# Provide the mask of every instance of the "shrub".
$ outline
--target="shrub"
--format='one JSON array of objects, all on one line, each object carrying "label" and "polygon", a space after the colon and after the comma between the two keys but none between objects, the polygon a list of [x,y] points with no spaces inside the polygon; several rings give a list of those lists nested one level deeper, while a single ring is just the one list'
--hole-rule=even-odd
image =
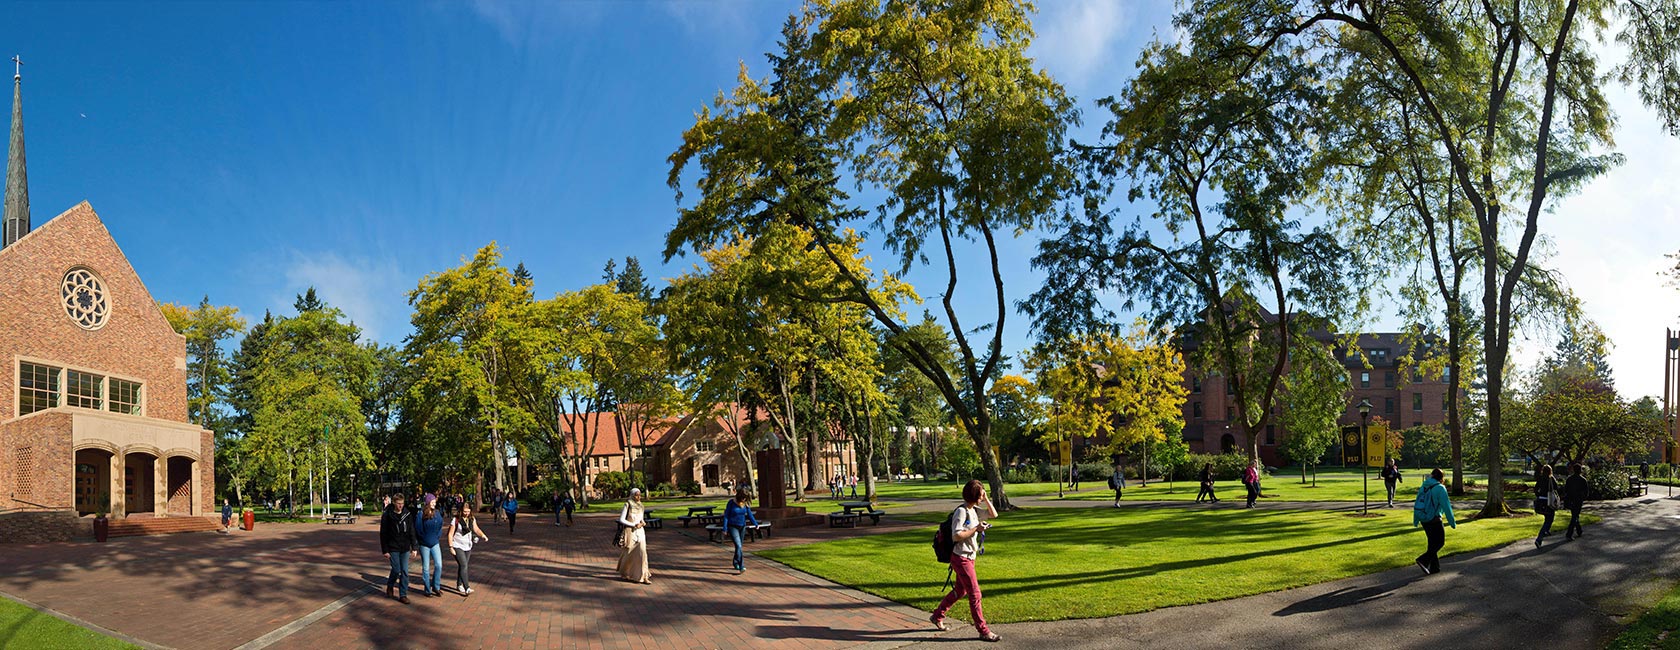
[{"label": "shrub", "polygon": [[612,472],[603,472],[595,476],[592,484],[594,488],[603,498],[614,499],[626,497],[630,488],[645,481],[645,478],[641,472],[628,473],[624,472],[610,471]]},{"label": "shrub", "polygon": [[1629,472],[1622,468],[1603,467],[1586,472],[1589,486],[1588,495],[1588,500],[1609,500],[1625,498],[1632,495]]},{"label": "shrub", "polygon": [[682,494],[691,496],[702,494],[702,486],[697,482],[692,480],[688,480],[679,483],[677,486]]},{"label": "shrub", "polygon": [[556,474],[551,474],[532,484],[526,490],[526,501],[531,507],[541,510],[545,510],[551,507],[550,499],[554,491],[558,491],[563,494],[569,492],[572,486],[571,481]]},{"label": "shrub", "polygon": [[1106,463],[1081,463],[1076,465],[1076,469],[1082,481],[1105,482],[1113,475],[1113,466]]},{"label": "shrub", "polygon": [[1003,472],[1003,479],[1005,483],[1013,484],[1038,482],[1038,474],[1035,470],[1029,469],[1024,470],[1012,469]]},{"label": "shrub", "polygon": [[1187,477],[1193,477],[1198,475],[1204,465],[1211,463],[1213,467],[1213,472],[1215,480],[1239,480],[1248,464],[1248,458],[1243,454],[1234,452],[1223,454],[1191,454],[1185,468],[1181,473]]}]

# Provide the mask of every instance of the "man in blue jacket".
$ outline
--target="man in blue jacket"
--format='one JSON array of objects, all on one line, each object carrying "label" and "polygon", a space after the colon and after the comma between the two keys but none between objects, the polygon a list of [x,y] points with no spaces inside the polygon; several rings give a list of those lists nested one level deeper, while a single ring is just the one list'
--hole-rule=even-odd
[{"label": "man in blue jacket", "polygon": [[1438,573],[1440,569],[1438,557],[1438,553],[1444,544],[1443,516],[1446,523],[1456,529],[1456,523],[1447,491],[1441,481],[1445,474],[1437,467],[1424,481],[1418,492],[1414,505],[1414,527],[1421,524],[1427,537],[1427,551],[1416,559],[1416,563],[1426,575]]}]

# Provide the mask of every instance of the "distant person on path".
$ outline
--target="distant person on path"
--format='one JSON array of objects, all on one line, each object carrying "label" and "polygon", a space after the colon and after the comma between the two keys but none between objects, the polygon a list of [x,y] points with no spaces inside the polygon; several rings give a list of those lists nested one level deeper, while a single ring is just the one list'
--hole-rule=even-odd
[{"label": "distant person on path", "polygon": [[[979,480],[972,480],[963,487],[964,504],[950,514],[950,527],[953,545],[949,564],[954,577],[954,585],[931,615],[930,622],[940,631],[948,630],[944,616],[956,602],[966,596],[969,600],[972,619],[982,641],[999,642],[1002,638],[989,630],[982,611],[982,594],[975,569],[975,559],[981,553],[984,532],[992,526],[988,520],[997,517],[997,512],[987,497],[984,486]],[[986,511],[983,517],[979,509],[983,503]]]},{"label": "distant person on path", "polygon": [[1125,480],[1123,472],[1121,468],[1117,466],[1109,479],[1109,488],[1114,491],[1114,501],[1113,505],[1116,509],[1120,507],[1119,501],[1121,500],[1123,491],[1125,488]]},{"label": "distant person on path", "polygon": [[1390,459],[1381,471],[1380,476],[1384,482],[1387,494],[1387,507],[1392,509],[1397,487],[1397,483],[1403,480],[1399,471],[1395,460]]},{"label": "distant person on path", "polygon": [[848,478],[850,490],[850,497],[854,499],[858,497],[857,491],[858,479],[856,475],[852,475]]},{"label": "distant person on path", "polygon": [[563,525],[561,520],[563,507],[560,492],[557,490],[552,492],[551,501],[551,505],[554,515],[554,525],[559,526]]},{"label": "distant person on path", "polygon": [[1200,489],[1197,496],[1196,501],[1201,502],[1206,497],[1210,503],[1217,503],[1219,500],[1216,496],[1213,489],[1214,483],[1213,469],[1211,463],[1206,463],[1201,471],[1199,475]]},{"label": "distant person on path", "polygon": [[565,515],[566,522],[566,526],[571,526],[573,523],[573,515],[575,508],[575,502],[569,491],[562,495],[561,505]]},{"label": "distant person on path", "polygon": [[442,557],[440,545],[445,524],[444,517],[437,507],[437,499],[423,500],[423,507],[415,527],[418,547],[422,562],[422,585],[423,595],[434,597],[441,597],[441,583]]},{"label": "distant person on path", "polygon": [[491,508],[493,515],[493,521],[499,524],[502,520],[502,512],[503,498],[502,493],[498,490],[493,490],[491,494]]},{"label": "distant person on path", "polygon": [[505,513],[509,529],[510,536],[514,531],[518,509],[518,502],[517,497],[511,494],[502,496],[502,509]]},{"label": "distant person on path", "polygon": [[405,507],[405,497],[399,493],[391,498],[391,504],[382,515],[380,529],[380,539],[382,551],[389,561],[391,569],[387,582],[386,593],[388,598],[393,596],[393,588],[401,588],[397,595],[400,602],[408,603],[408,563],[411,554],[417,555],[414,550],[418,540],[415,533],[415,524],[412,511]]},{"label": "distant person on path", "polygon": [[471,509],[463,507],[457,510],[446,532],[450,545],[450,551],[457,565],[457,593],[465,597],[473,593],[469,578],[469,569],[470,553],[474,545],[474,539],[487,542],[488,538],[477,526],[475,517]]},{"label": "distant person on path", "polygon": [[1566,530],[1566,540],[1582,536],[1583,532],[1580,522],[1581,510],[1588,496],[1589,486],[1583,475],[1583,468],[1579,462],[1571,462],[1570,467],[1570,475],[1565,482],[1562,498],[1565,506],[1570,510],[1571,520]]},{"label": "distant person on path", "polygon": [[1426,551],[1414,561],[1427,576],[1440,571],[1438,553],[1444,544],[1443,516],[1446,523],[1456,529],[1456,523],[1447,491],[1442,482],[1445,474],[1437,467],[1424,481],[1417,494],[1414,504],[1414,527],[1422,525],[1428,541]]},{"label": "distant person on path", "polygon": [[724,516],[726,529],[734,546],[733,566],[738,575],[744,573],[743,536],[746,532],[745,528],[749,523],[754,526],[759,525],[753,512],[749,505],[751,497],[745,489],[738,489],[733,498],[726,503]]},{"label": "distant person on path", "polygon": [[1648,460],[1642,460],[1640,466],[1640,475],[1642,479],[1649,479],[1650,475],[1650,464]]},{"label": "distant person on path", "polygon": [[1245,470],[1243,476],[1243,483],[1247,491],[1246,498],[1246,508],[1253,508],[1256,500],[1260,494],[1260,488],[1259,463],[1258,459],[1253,459]]},{"label": "distant person on path", "polygon": [[623,548],[617,568],[618,574],[626,580],[641,584],[651,584],[651,576],[649,571],[645,529],[645,515],[640,489],[632,487],[629,498],[622,511],[618,523],[626,528],[623,535]]},{"label": "distant person on path", "polygon": [[222,506],[221,517],[222,529],[220,532],[227,535],[230,531],[232,526],[232,507],[230,501],[224,497]]},{"label": "distant person on path", "polygon": [[1543,516],[1543,522],[1535,540],[1535,545],[1538,549],[1542,544],[1542,539],[1550,534],[1559,499],[1557,498],[1556,483],[1551,466],[1546,464],[1541,464],[1536,470],[1534,511]]},{"label": "distant person on path", "polygon": [[355,499],[353,506],[353,516],[360,516],[364,507],[363,501],[359,497]]}]

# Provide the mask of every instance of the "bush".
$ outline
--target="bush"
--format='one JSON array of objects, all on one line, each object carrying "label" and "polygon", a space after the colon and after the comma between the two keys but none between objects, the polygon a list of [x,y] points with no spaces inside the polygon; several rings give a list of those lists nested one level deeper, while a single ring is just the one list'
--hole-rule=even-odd
[{"label": "bush", "polygon": [[1181,474],[1186,477],[1196,477],[1205,465],[1211,463],[1213,467],[1213,472],[1215,480],[1239,480],[1249,463],[1246,455],[1234,452],[1223,454],[1191,454],[1186,466]]},{"label": "bush", "polygon": [[679,493],[677,488],[673,483],[667,482],[656,485],[650,488],[651,495],[655,497],[666,497],[677,496]]},{"label": "bush", "polygon": [[564,494],[570,491],[572,486],[571,481],[564,478],[557,474],[551,474],[532,484],[526,490],[526,501],[533,508],[540,510],[548,510],[551,506],[550,500],[553,492],[558,491]]},{"label": "bush", "polygon": [[629,489],[645,481],[644,475],[640,472],[629,473],[613,471],[611,472],[603,472],[595,476],[592,484],[594,488],[603,498],[610,499],[627,498]]},{"label": "bush", "polygon": [[702,494],[702,486],[696,481],[689,480],[679,483],[677,486],[681,493],[690,496]]},{"label": "bush", "polygon": [[1003,472],[1003,479],[1005,483],[1013,484],[1038,482],[1038,472],[1032,469],[1018,470],[1020,469],[1011,469]]},{"label": "bush", "polygon": [[1114,470],[1112,465],[1105,463],[1081,463],[1076,465],[1076,469],[1082,481],[1105,482],[1112,476]]},{"label": "bush", "polygon": [[1632,496],[1630,481],[1630,473],[1621,468],[1603,467],[1586,472],[1589,486],[1588,500],[1611,500],[1624,498]]}]

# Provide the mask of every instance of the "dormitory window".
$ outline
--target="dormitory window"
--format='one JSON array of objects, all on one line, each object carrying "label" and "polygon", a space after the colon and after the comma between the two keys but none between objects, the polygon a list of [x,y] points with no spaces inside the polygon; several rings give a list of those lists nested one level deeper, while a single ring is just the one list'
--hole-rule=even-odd
[{"label": "dormitory window", "polygon": [[1370,372],[1361,372],[1360,377],[1360,388],[1370,388]]},{"label": "dormitory window", "polygon": [[1265,433],[1265,445],[1275,445],[1275,425],[1267,425]]},{"label": "dormitory window", "polygon": [[1413,411],[1423,411],[1423,398],[1422,393],[1414,392],[1413,395]]},{"label": "dormitory window", "polygon": [[1191,388],[1191,392],[1197,394],[1202,393],[1202,386],[1201,381],[1199,377],[1192,377],[1191,380],[1192,383]]},{"label": "dormitory window", "polygon": [[134,382],[112,378],[109,382],[109,408],[111,412],[134,415],[140,415],[141,395],[141,384]]},{"label": "dormitory window", "polygon": [[695,443],[695,448],[697,452],[710,452],[714,451],[714,443],[711,441],[700,441]]},{"label": "dormitory window", "polygon": [[102,392],[103,376],[71,370],[66,372],[66,406],[85,408],[97,410],[103,408]]},{"label": "dormitory window", "polygon": [[1395,412],[1395,402],[1394,398],[1390,397],[1385,399],[1384,404],[1384,413],[1391,414]]},{"label": "dormitory window", "polygon": [[1227,421],[1231,421],[1235,419],[1234,412],[1234,408],[1228,405],[1226,408],[1225,418]]},{"label": "dormitory window", "polygon": [[1393,372],[1384,372],[1384,388],[1395,388],[1395,377]]},{"label": "dormitory window", "polygon": [[1193,418],[1199,419],[1203,417],[1203,410],[1201,402],[1192,402],[1192,414]]},{"label": "dormitory window", "polygon": [[59,368],[29,363],[20,363],[19,401],[19,415],[24,415],[58,406],[59,400]]}]

